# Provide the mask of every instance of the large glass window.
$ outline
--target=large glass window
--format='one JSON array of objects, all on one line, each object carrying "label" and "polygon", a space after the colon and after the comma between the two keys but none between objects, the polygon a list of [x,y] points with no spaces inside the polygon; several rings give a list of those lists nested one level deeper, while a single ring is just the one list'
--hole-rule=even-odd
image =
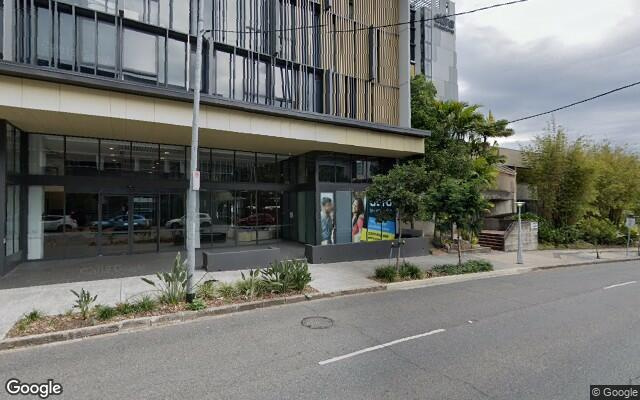
[{"label": "large glass window", "polygon": [[78,27],[77,31],[78,53],[78,62],[80,71],[86,73],[93,73],[95,68],[96,52],[96,25],[94,19],[80,16],[78,16],[77,19]]},{"label": "large glass window", "polygon": [[256,230],[258,219],[256,203],[256,191],[238,191],[236,194],[236,224],[237,226],[236,237],[238,245],[251,245],[256,244],[257,237]]},{"label": "large glass window", "polygon": [[248,101],[247,95],[247,91],[245,87],[245,83],[246,69],[247,66],[246,61],[246,57],[238,55],[235,55],[234,60],[234,99]]},{"label": "large glass window", "polygon": [[100,169],[104,174],[119,175],[123,173],[131,171],[131,142],[108,140],[100,140]]},{"label": "large glass window", "polygon": [[31,134],[29,137],[29,173],[35,175],[64,175],[64,136],[42,135]]},{"label": "large glass window", "polygon": [[65,256],[70,258],[73,257],[84,257],[95,256],[97,252],[97,234],[96,223],[98,220],[98,194],[74,193],[65,193],[66,218],[61,219],[65,222],[63,226],[65,242]]},{"label": "large glass window", "polygon": [[281,237],[281,209],[282,195],[280,192],[266,191],[257,191],[257,209],[256,220],[258,241],[261,243],[275,240]]},{"label": "large glass window", "polygon": [[154,175],[158,173],[159,167],[159,144],[139,143],[134,142],[132,145],[132,155],[133,171],[140,174],[149,175]]},{"label": "large glass window", "polygon": [[[212,192],[210,213],[212,220],[211,233],[213,246],[224,246],[235,245],[236,230],[233,223],[234,201],[233,192],[227,191]],[[204,212],[201,207],[201,212]]]},{"label": "large glass window", "polygon": [[58,33],[57,40],[58,62],[58,68],[73,70],[75,62],[75,22],[73,16],[69,13],[62,11],[58,13]]},{"label": "large glass window", "polygon": [[20,209],[21,205],[20,194],[20,187],[15,185],[8,185],[6,188],[6,212],[5,239],[6,237],[5,246],[5,255],[8,256],[15,254],[20,250],[19,247]]},{"label": "large glass window", "polygon": [[190,16],[189,1],[185,0],[173,0],[172,4],[173,6],[172,19],[173,17],[172,25],[172,29],[183,32],[189,32]]},{"label": "large glass window", "polygon": [[220,95],[227,98],[231,97],[231,91],[230,87],[231,81],[231,54],[223,51],[217,50],[216,53],[216,94]]},{"label": "large glass window", "polygon": [[319,177],[319,182],[335,182],[336,172],[335,159],[333,155],[323,155],[318,157]]},{"label": "large glass window", "polygon": [[201,174],[201,181],[209,181],[211,177],[211,149],[200,148],[199,151],[198,160],[199,166],[199,170]]},{"label": "large glass window", "polygon": [[161,145],[160,148],[160,170],[163,177],[173,179],[183,178],[185,175],[187,170],[185,152],[185,147],[181,146]]},{"label": "large glass window", "polygon": [[235,162],[236,182],[243,182],[252,183],[256,181],[255,176],[256,171],[255,168],[256,159],[255,158],[255,153],[241,152],[235,152]]},{"label": "large glass window", "polygon": [[167,83],[174,86],[185,87],[186,83],[186,43],[175,39],[169,38],[167,48]]},{"label": "large glass window", "polygon": [[96,139],[70,137],[66,137],[66,146],[65,167],[66,175],[93,175],[97,174],[98,166],[98,140]]},{"label": "large glass window", "polygon": [[126,79],[144,82],[155,83],[158,78],[158,72],[156,44],[157,40],[156,36],[148,33],[128,28],[124,28],[123,51],[123,72]]},{"label": "large glass window", "polygon": [[115,73],[116,61],[116,31],[114,23],[103,21],[98,21],[98,74],[106,76],[113,77]]},{"label": "large glass window", "polygon": [[267,154],[257,153],[257,174],[258,182],[265,183],[273,183],[277,182],[278,178],[278,167],[275,155],[271,154]]},{"label": "large glass window", "polygon": [[[65,200],[64,191],[64,187],[52,186],[46,186],[40,198],[42,205],[41,231],[43,236],[42,249],[39,253],[44,258],[63,258],[65,255],[65,245],[66,239],[64,233],[65,230],[72,230],[75,224],[70,216],[65,214],[65,208],[64,204]],[[35,250],[34,254],[39,252]]]},{"label": "large glass window", "polygon": [[36,15],[37,21],[37,60],[38,64],[48,66],[52,58],[51,43],[52,34],[51,27],[51,16],[49,8],[37,7],[37,11]]},{"label": "large glass window", "polygon": [[212,179],[213,182],[224,183],[229,183],[234,181],[234,151],[216,150],[212,150],[212,159],[211,163]]},{"label": "large glass window", "polygon": [[179,251],[184,247],[185,202],[185,198],[184,194],[164,194],[160,196],[160,248],[165,250],[172,249]]}]

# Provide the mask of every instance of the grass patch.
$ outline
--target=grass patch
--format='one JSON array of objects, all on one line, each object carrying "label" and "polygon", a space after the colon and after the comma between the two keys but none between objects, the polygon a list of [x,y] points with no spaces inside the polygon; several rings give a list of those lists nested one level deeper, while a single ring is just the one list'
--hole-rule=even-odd
[{"label": "grass patch", "polygon": [[18,331],[23,332],[27,330],[33,323],[40,320],[44,318],[44,314],[39,311],[34,309],[30,312],[26,314],[16,323],[15,328]]},{"label": "grass patch", "polygon": [[441,276],[456,275],[472,273],[493,271],[493,265],[489,262],[481,260],[470,260],[460,265],[456,264],[448,264],[435,266],[430,272],[435,276]]}]

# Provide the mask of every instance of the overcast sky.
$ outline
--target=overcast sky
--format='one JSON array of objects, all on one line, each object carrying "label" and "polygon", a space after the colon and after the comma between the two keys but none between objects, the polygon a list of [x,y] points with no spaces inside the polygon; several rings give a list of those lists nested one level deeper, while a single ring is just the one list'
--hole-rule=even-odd
[{"label": "overcast sky", "polygon": [[[513,119],[544,111],[595,95],[640,80],[640,0],[529,0],[528,2],[464,16],[457,17],[457,39],[460,99],[466,102],[483,105],[485,112],[491,109],[498,118]],[[640,151],[640,85],[601,99],[555,114],[556,121],[567,129],[571,136],[588,136],[595,140],[608,140],[617,144],[627,144],[636,151]],[[517,135],[500,143],[507,147],[518,148],[544,129],[549,116],[513,124]],[[501,0],[456,0],[456,8],[458,12],[502,2]]]}]

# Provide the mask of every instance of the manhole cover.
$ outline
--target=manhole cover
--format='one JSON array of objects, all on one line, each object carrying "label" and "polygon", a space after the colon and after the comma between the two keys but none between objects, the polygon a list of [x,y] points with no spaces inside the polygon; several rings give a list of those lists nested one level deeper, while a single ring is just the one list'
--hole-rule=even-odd
[{"label": "manhole cover", "polygon": [[327,329],[333,327],[334,321],[327,317],[315,316],[313,317],[308,317],[304,318],[301,322],[302,326],[312,329]]}]

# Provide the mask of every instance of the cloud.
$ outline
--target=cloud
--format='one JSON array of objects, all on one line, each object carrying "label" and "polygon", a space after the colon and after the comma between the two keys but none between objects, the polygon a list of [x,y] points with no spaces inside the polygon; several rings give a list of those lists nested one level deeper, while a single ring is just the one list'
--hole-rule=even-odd
[{"label": "cloud", "polygon": [[[640,24],[636,21],[640,6],[636,3],[634,7],[638,12],[619,18],[615,24],[616,28],[594,38],[581,42],[577,40],[567,41],[556,35],[545,35],[544,26],[539,27],[540,33],[536,39],[524,41],[493,25],[478,23],[459,24],[457,43],[459,76],[461,90],[460,98],[470,103],[480,104],[500,118],[514,119],[545,111],[608,91],[614,88],[640,80]],[[587,136],[595,140],[608,140],[617,144],[627,144],[634,149],[640,151],[640,85],[630,89],[555,114],[556,121],[567,128],[571,136]],[[517,147],[518,143],[525,143],[542,131],[551,116],[547,116],[514,124],[517,135],[502,143],[511,147]]]}]

